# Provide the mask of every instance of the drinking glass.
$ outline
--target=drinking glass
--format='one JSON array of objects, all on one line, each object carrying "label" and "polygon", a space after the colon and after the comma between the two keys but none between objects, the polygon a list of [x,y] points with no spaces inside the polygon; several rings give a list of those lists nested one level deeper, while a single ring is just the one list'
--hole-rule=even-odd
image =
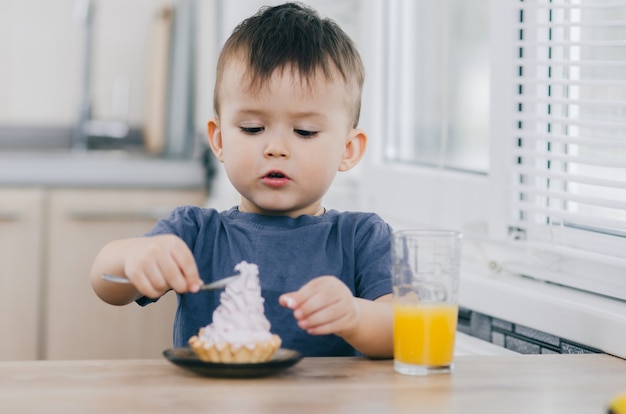
[{"label": "drinking glass", "polygon": [[453,367],[453,355],[458,313],[458,294],[460,258],[462,236],[460,232],[445,230],[402,230],[393,233],[392,258],[394,346],[394,369],[400,373],[410,375],[423,375],[452,372]]}]

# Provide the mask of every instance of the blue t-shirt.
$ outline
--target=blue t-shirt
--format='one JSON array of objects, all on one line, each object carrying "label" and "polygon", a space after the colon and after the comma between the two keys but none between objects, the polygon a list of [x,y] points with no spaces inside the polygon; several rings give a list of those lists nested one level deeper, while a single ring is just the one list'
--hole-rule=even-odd
[{"label": "blue t-shirt", "polygon": [[[223,212],[192,206],[184,206],[175,209],[168,218],[159,220],[154,228],[145,235],[175,234],[185,241],[194,255],[202,279],[206,284],[233,274],[235,265],[244,260],[258,265],[260,282],[266,316],[271,324],[271,331],[282,338],[282,347],[297,350],[306,356],[351,356],[357,354],[353,347],[336,335],[313,336],[298,327],[292,311],[279,305],[278,298],[284,293],[297,290],[309,281],[319,276],[330,275],[338,277],[356,297],[372,300],[391,292],[391,227],[374,213],[328,211],[319,217],[306,215],[295,218],[241,212],[235,207]],[[178,306],[174,322],[173,339],[175,347],[186,347],[189,338],[198,333],[198,329],[211,323],[213,312],[220,302],[218,290],[178,295]],[[137,303],[144,305],[153,301],[142,297]]]}]

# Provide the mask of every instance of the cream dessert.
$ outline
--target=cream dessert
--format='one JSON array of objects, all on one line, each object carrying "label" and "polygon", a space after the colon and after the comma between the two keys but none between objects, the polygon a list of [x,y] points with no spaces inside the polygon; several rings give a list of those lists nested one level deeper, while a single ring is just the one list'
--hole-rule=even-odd
[{"label": "cream dessert", "polygon": [[189,339],[189,345],[200,359],[207,362],[240,363],[262,362],[270,360],[281,344],[280,336],[270,333],[270,323],[264,315],[264,301],[261,292],[257,265],[242,261],[234,268],[242,275],[228,284],[220,296],[220,304],[213,314],[213,322],[209,325],[200,329],[198,334]]}]

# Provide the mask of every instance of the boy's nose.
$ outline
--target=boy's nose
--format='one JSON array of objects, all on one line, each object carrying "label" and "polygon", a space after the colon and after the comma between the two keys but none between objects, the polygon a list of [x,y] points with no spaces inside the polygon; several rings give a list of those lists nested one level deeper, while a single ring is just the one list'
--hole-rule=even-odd
[{"label": "boy's nose", "polygon": [[267,157],[280,157],[285,158],[289,157],[289,146],[285,137],[272,137],[267,143],[264,150],[264,155]]}]

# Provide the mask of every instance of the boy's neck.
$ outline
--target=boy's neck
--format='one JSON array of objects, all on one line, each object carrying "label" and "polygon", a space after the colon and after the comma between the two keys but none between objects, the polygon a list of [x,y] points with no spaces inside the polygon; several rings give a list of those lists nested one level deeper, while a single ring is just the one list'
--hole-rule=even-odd
[{"label": "boy's neck", "polygon": [[[269,216],[287,216],[295,218],[298,216],[295,217],[289,214],[282,213],[278,213],[278,212],[274,214],[269,212],[250,211],[240,204],[237,207],[240,212],[251,213]],[[307,215],[315,216],[321,216],[325,214],[327,210],[326,209],[323,205],[320,205],[317,211],[313,214],[309,214]],[[302,213],[297,216],[306,215],[308,213]]]}]

